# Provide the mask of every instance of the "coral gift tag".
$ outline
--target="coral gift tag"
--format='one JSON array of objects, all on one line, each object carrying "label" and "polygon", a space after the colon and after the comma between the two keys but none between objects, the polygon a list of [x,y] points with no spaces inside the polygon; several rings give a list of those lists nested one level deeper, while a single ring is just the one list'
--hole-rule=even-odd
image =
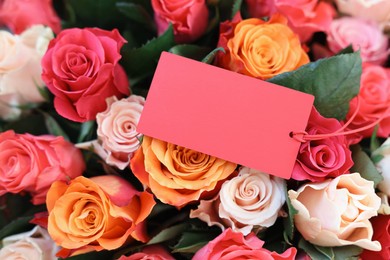
[{"label": "coral gift tag", "polygon": [[213,66],[165,52],[161,56],[156,70],[137,129],[140,133],[178,145],[182,146],[287,179],[290,178],[301,142],[290,137],[290,131],[304,131],[307,123],[314,100],[314,96],[283,87]]}]

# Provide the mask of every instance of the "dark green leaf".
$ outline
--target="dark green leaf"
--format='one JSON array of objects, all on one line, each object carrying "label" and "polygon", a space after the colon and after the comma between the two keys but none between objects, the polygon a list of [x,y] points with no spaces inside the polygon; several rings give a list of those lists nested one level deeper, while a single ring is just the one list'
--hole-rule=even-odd
[{"label": "dark green leaf", "polygon": [[360,80],[362,69],[362,63],[359,51],[348,54],[343,54],[309,63],[301,67],[294,71],[283,73],[268,80],[269,82],[273,83],[314,95],[315,97],[314,105],[323,116],[328,117],[334,117],[338,119],[344,119],[349,109],[349,101],[358,94],[360,86]]},{"label": "dark green leaf", "polygon": [[69,141],[70,140],[67,134],[66,133],[52,116],[46,112],[40,111],[44,117],[46,127],[49,133],[56,136],[63,136],[64,138],[65,139]]},{"label": "dark green leaf", "polygon": [[0,230],[0,240],[4,238],[5,237],[27,231],[28,229],[33,227],[34,226],[28,222],[32,219],[32,216],[27,216],[29,217],[22,217],[18,218],[11,222]]},{"label": "dark green leaf", "polygon": [[45,101],[49,102],[50,100],[50,96],[49,92],[47,88],[44,88],[37,86],[37,88],[40,94],[44,99]]},{"label": "dark green leaf", "polygon": [[231,19],[233,19],[235,15],[239,12],[240,12],[241,7],[242,3],[242,0],[235,0],[232,7],[232,12]]},{"label": "dark green leaf", "polygon": [[31,114],[19,120],[9,123],[4,126],[4,130],[13,130],[17,133],[26,133],[26,132],[34,135],[38,135],[47,134],[47,130],[45,127],[45,122],[44,117],[40,114]]},{"label": "dark green leaf", "polygon": [[302,238],[299,242],[298,245],[299,248],[303,250],[310,256],[312,260],[328,260],[326,259],[333,260],[329,256],[318,250],[318,248],[312,244]]},{"label": "dark green leaf", "polygon": [[79,143],[85,141],[86,141],[86,137],[90,136],[93,134],[91,133],[94,129],[95,123],[95,121],[91,120],[93,121],[88,121],[81,124],[80,134],[79,134],[77,142]]},{"label": "dark green leaf", "polygon": [[203,64],[204,63],[211,64],[213,61],[218,52],[221,51],[224,53],[225,53],[225,51],[223,47],[219,47],[210,52],[207,56],[202,59]]},{"label": "dark green leaf", "polygon": [[149,76],[153,74],[158,62],[161,52],[168,50],[175,45],[173,31],[173,29],[171,25],[164,34],[157,38],[155,38],[144,45],[142,47],[127,51],[124,52],[122,60],[124,67],[129,74],[130,78],[135,77],[139,77],[143,78]]},{"label": "dark green leaf", "polygon": [[377,132],[379,128],[379,125],[376,125],[374,128],[373,132],[370,139],[370,151],[373,152],[379,148],[380,147],[380,143],[378,138],[377,137]]},{"label": "dark green leaf", "polygon": [[371,159],[375,165],[376,164],[378,163],[385,157],[381,154],[373,154],[371,157]]},{"label": "dark green leaf", "polygon": [[353,53],[354,51],[353,47],[351,46],[353,45],[350,45],[348,46],[337,53],[336,55],[347,54]]},{"label": "dark green leaf", "polygon": [[134,21],[143,25],[148,29],[153,31],[157,31],[156,30],[155,24],[152,18],[149,14],[144,8],[143,6],[137,4],[125,2],[118,2],[120,3],[116,3],[116,5],[119,11],[125,15],[125,16],[133,21]]},{"label": "dark green leaf", "polygon": [[374,182],[374,186],[376,187],[379,182],[383,180],[382,176],[376,168],[374,164],[371,160],[369,156],[363,151],[360,145],[355,145],[351,147],[354,164],[350,171],[352,172],[356,172],[360,173],[361,176],[366,179]]},{"label": "dark green leaf", "polygon": [[315,248],[320,252],[326,256],[330,259],[334,259],[335,256],[334,255],[333,248],[331,247],[325,247],[314,245]]},{"label": "dark green leaf", "polygon": [[173,239],[179,236],[185,230],[189,227],[189,224],[187,223],[182,223],[174,226],[172,226],[163,230],[151,239],[147,244],[149,245],[153,244],[157,244],[163,242]]},{"label": "dark green leaf", "polygon": [[210,241],[214,239],[219,233],[207,231],[199,232],[194,231],[190,232],[183,232],[183,234],[179,241],[173,248],[173,253],[194,253],[196,252],[206,244]]},{"label": "dark green leaf", "polygon": [[283,219],[284,229],[284,237],[289,239],[289,242],[287,239],[286,242],[289,243],[293,239],[294,235],[294,214],[295,216],[298,212],[293,206],[291,203],[291,201],[288,195],[287,189],[285,186],[286,205],[287,203],[288,211],[288,217]]},{"label": "dark green leaf", "polygon": [[333,249],[335,257],[334,259],[337,260],[358,260],[360,255],[361,254],[363,250],[361,247],[355,246],[345,246],[341,247],[333,247]]},{"label": "dark green leaf", "polygon": [[181,44],[183,45],[177,45],[168,50],[170,51],[169,52],[185,57],[197,60],[201,60],[210,52],[210,48],[208,47],[196,46],[198,45]]}]

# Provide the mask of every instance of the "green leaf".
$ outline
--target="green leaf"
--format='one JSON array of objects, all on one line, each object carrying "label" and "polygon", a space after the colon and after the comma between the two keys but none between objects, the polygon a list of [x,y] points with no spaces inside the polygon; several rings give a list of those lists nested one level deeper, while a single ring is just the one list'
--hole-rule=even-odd
[{"label": "green leaf", "polygon": [[210,52],[210,48],[208,47],[204,47],[196,45],[184,44],[180,45],[177,45],[168,50],[170,51],[168,52],[192,59],[199,60],[200,60]]},{"label": "green leaf", "polygon": [[66,133],[57,122],[51,115],[43,111],[40,111],[41,113],[44,117],[45,124],[47,129],[50,134],[57,136],[63,136],[64,138],[65,139],[69,141],[70,140],[67,134]]},{"label": "green leaf", "polygon": [[182,223],[170,227],[163,230],[151,239],[147,244],[149,245],[156,244],[170,240],[175,238],[179,236],[185,230],[189,227],[189,224],[187,223]]},{"label": "green leaf", "polygon": [[143,25],[148,29],[152,31],[156,31],[156,29],[155,24],[153,19],[145,9],[144,7],[138,4],[125,2],[117,2],[116,5],[119,11],[125,15],[125,16],[131,20]]},{"label": "green leaf", "polygon": [[196,252],[206,244],[210,241],[217,237],[219,233],[215,232],[210,232],[210,230],[206,231],[200,232],[199,231],[183,232],[183,234],[179,241],[173,248],[173,253],[194,253]]},{"label": "green leaf", "polygon": [[241,7],[242,3],[242,0],[235,0],[232,7],[232,12],[231,19],[233,19],[235,15],[239,12],[240,12]]},{"label": "green leaf", "polygon": [[379,148],[381,144],[380,143],[378,138],[377,137],[377,132],[379,128],[379,125],[376,125],[374,128],[373,132],[370,139],[370,151],[373,152]]},{"label": "green leaf", "polygon": [[350,171],[352,172],[356,172],[360,173],[361,176],[366,179],[374,182],[374,186],[376,187],[378,183],[382,181],[383,179],[382,175],[378,171],[368,155],[363,151],[360,145],[355,145],[351,147],[354,164]]},{"label": "green leaf", "polygon": [[361,254],[363,250],[361,247],[355,246],[343,246],[341,247],[333,247],[333,251],[335,256],[334,260],[358,260],[360,255]]},{"label": "green leaf", "polygon": [[95,121],[93,120],[82,123],[81,126],[80,133],[77,140],[78,143],[85,141],[86,137],[91,136],[92,134],[93,129],[94,131]]},{"label": "green leaf", "polygon": [[347,54],[353,53],[354,51],[353,47],[351,46],[353,45],[350,45],[348,46],[337,53],[336,55]]},{"label": "green leaf", "polygon": [[175,45],[172,25],[171,24],[163,35],[148,42],[144,45],[142,47],[130,50],[124,52],[122,57],[123,65],[130,77],[139,77],[144,78],[153,74],[158,62],[160,55],[162,51],[167,51]]},{"label": "green leaf", "polygon": [[289,243],[293,239],[294,235],[294,215],[298,214],[298,210],[295,209],[291,203],[291,201],[288,195],[287,189],[286,185],[284,189],[286,199],[286,203],[288,208],[288,217],[283,219],[284,229],[284,237],[289,239],[289,242],[287,239],[286,242]]},{"label": "green leaf", "polygon": [[298,245],[299,248],[303,250],[310,256],[312,260],[325,260],[329,259],[330,260],[334,260],[328,255],[327,255],[321,251],[319,251],[317,246],[315,246],[302,238],[299,242]]},{"label": "green leaf", "polygon": [[5,237],[23,232],[34,226],[28,222],[32,219],[32,216],[27,216],[29,217],[21,217],[14,220],[0,230],[0,240],[4,238]]},{"label": "green leaf", "polygon": [[358,94],[360,86],[360,80],[362,69],[362,63],[359,51],[353,53],[343,54],[323,59],[304,65],[294,71],[283,73],[268,80],[269,82],[283,86],[314,95],[315,97],[314,105],[321,114],[326,117],[334,117],[341,120],[344,119],[349,109],[349,101]]},{"label": "green leaf", "polygon": [[225,53],[225,51],[223,47],[219,47],[210,52],[207,56],[202,59],[203,64],[204,63],[211,64],[213,61],[218,52],[220,51],[224,53]]},{"label": "green leaf", "polygon": [[40,94],[44,99],[45,101],[50,102],[50,93],[48,89],[46,88],[41,87],[37,86],[37,89]]}]

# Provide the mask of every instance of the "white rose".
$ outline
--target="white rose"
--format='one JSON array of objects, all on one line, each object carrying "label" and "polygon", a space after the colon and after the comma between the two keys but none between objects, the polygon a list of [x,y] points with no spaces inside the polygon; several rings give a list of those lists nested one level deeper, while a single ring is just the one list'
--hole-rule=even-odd
[{"label": "white rose", "polygon": [[383,179],[378,185],[377,188],[388,196],[390,196],[390,138],[388,138],[377,150],[373,152],[373,156],[378,156],[382,158],[376,164],[377,169],[382,173]]},{"label": "white rose", "polygon": [[4,119],[12,119],[18,117],[21,111],[17,107],[25,104],[42,102],[44,100],[38,91],[38,87],[43,87],[44,84],[41,78],[41,59],[45,52],[49,42],[54,36],[50,29],[40,25],[31,27],[20,35],[14,35],[6,31],[0,31],[0,117]]},{"label": "white rose", "polygon": [[50,237],[46,230],[38,226],[28,232],[18,234],[4,238],[2,242],[4,247],[0,251],[0,259],[14,260],[49,260],[58,259],[55,255],[58,250],[58,248]]}]

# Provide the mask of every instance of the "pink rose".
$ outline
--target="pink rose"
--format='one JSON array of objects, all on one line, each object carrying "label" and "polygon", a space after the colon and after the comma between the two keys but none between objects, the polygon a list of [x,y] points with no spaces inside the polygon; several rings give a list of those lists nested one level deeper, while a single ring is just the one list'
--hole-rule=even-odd
[{"label": "pink rose", "polygon": [[[315,182],[326,180],[326,178],[335,177],[348,172],[353,165],[351,151],[349,148],[349,140],[343,135],[338,136],[334,136],[319,140],[307,141],[301,144],[292,174],[292,178],[296,180],[309,180]],[[318,111],[313,107],[310,115],[308,124],[305,131],[310,135],[323,134],[330,134],[342,128],[342,124],[337,120],[333,118],[328,118],[322,117]]]},{"label": "pink rose", "polygon": [[281,255],[275,252],[271,252],[262,247],[265,243],[257,237],[254,233],[250,233],[248,236],[244,237],[242,233],[238,232],[234,232],[230,229],[226,229],[225,231],[198,251],[192,259],[195,260],[205,260],[203,259],[213,260],[246,259],[276,259],[280,260],[285,259],[294,260],[297,250],[293,247],[288,249]]},{"label": "pink rose", "polygon": [[383,64],[387,59],[389,52],[388,38],[383,34],[378,24],[357,18],[349,17],[343,17],[333,21],[328,32],[327,37],[328,46],[333,53],[337,53],[351,44],[352,44],[354,51],[360,50],[363,62],[368,62],[376,64]]},{"label": "pink rose", "polygon": [[337,5],[339,11],[343,13],[348,14],[355,17],[359,17],[370,20],[373,20],[379,23],[383,26],[387,26],[390,25],[390,1],[386,0],[334,0]]},{"label": "pink rose", "polygon": [[55,39],[51,41],[48,49],[42,60],[42,67],[43,69],[42,78],[49,89],[55,96],[54,105],[58,113],[64,117],[77,122],[84,122],[90,120],[94,120],[97,113],[105,110],[107,106],[105,102],[106,98],[113,96],[120,98],[130,94],[127,76],[125,72],[118,62],[121,58],[120,49],[126,41],[119,33],[118,30],[108,31],[96,28],[74,28],[63,30]]},{"label": "pink rose", "polygon": [[175,40],[178,43],[192,42],[200,37],[206,30],[208,22],[208,11],[205,0],[153,0],[151,1],[154,12],[154,18],[157,25],[158,33],[160,35],[167,29],[170,23],[173,25]]},{"label": "pink rose", "polygon": [[377,215],[379,216],[375,217],[370,220],[372,224],[374,230],[373,239],[377,240],[381,243],[382,247],[382,250],[378,252],[371,251],[367,250],[364,250],[360,257],[361,257],[362,260],[370,260],[374,259],[381,260],[386,260],[390,259],[390,215]]},{"label": "pink rose", "polygon": [[2,0],[0,3],[0,24],[4,24],[14,32],[18,34],[27,29],[31,26],[37,24],[42,24],[50,27],[55,33],[59,33],[61,29],[61,22],[54,9],[52,4],[52,0]]},{"label": "pink rose", "polygon": [[143,248],[140,252],[133,254],[129,256],[122,256],[117,260],[174,260],[174,259],[162,246],[156,245],[151,245],[153,246],[148,246]]},{"label": "pink rose", "polygon": [[284,187],[284,180],[246,167],[240,169],[238,176],[224,182],[221,188],[218,196],[211,200],[201,200],[200,204],[197,209],[191,211],[190,215],[191,219],[196,217],[207,223],[209,226],[216,225],[225,231],[225,227],[230,227],[233,231],[242,233],[246,235],[255,230],[272,226],[275,222],[281,209],[285,202]]},{"label": "pink rose", "polygon": [[334,179],[329,179],[322,182],[305,184],[296,191],[290,189],[288,192],[292,205],[298,212],[294,217],[294,222],[297,229],[307,241],[315,245],[329,247],[351,245],[355,245],[367,249],[375,251],[381,250],[381,244],[377,241],[372,241],[373,230],[369,218],[376,216],[382,200],[375,193],[374,183],[363,178],[357,173],[340,175]]},{"label": "pink rose", "polygon": [[30,192],[32,196],[32,202],[35,204],[41,204],[45,202],[46,193],[53,182],[59,180],[66,181],[81,175],[85,168],[85,166],[81,152],[70,143],[65,141],[63,137],[58,137],[46,135],[42,136],[33,136],[29,134],[16,134],[10,130],[0,134],[0,166],[0,196],[8,192],[13,193],[18,193],[22,191]]},{"label": "pink rose", "polygon": [[315,32],[323,31],[327,31],[332,21],[335,14],[334,8],[329,4],[321,1],[315,0],[246,0],[250,15],[259,18],[266,16],[270,17],[276,13],[279,13],[285,16],[289,22],[288,24],[294,32],[299,35],[301,42],[305,42],[309,40]]},{"label": "pink rose", "polygon": [[[361,79],[360,90],[358,96],[351,100],[350,104],[350,108],[346,118],[346,120],[350,120],[354,112],[358,109],[357,115],[353,119],[351,123],[348,127],[351,130],[366,126],[377,121],[378,119],[383,118],[379,124],[377,135],[385,138],[389,136],[390,132],[390,69],[381,67],[381,66],[369,64],[363,64],[363,69]],[[365,131],[361,131],[357,134],[364,137],[370,137],[373,131],[374,127]]]}]

